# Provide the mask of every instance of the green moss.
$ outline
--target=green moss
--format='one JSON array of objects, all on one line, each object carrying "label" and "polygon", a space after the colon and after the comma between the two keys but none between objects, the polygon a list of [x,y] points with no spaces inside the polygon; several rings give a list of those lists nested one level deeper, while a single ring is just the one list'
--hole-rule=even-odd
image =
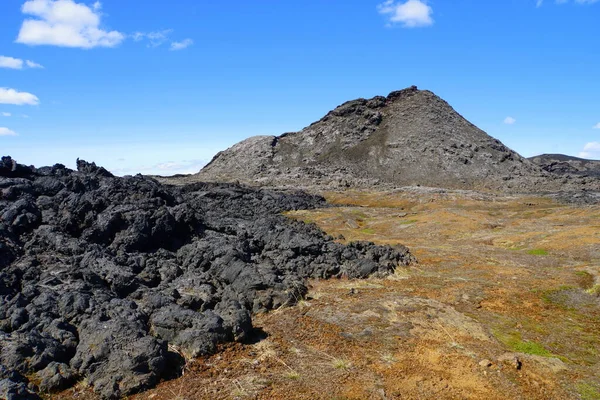
[{"label": "green moss", "polygon": [[533,255],[543,256],[548,255],[548,252],[546,250],[542,249],[533,249],[528,251],[528,254]]},{"label": "green moss", "polygon": [[586,290],[587,293],[594,296],[600,296],[600,284],[595,284],[597,285],[594,285],[590,288]]},{"label": "green moss", "polygon": [[368,228],[364,228],[366,229],[362,229],[360,232],[364,234],[368,234],[371,235],[375,234],[375,230]]},{"label": "green moss", "polygon": [[417,220],[404,220],[399,222],[400,225],[405,225],[412,224],[417,222]]},{"label": "green moss", "polygon": [[515,351],[528,354],[537,355],[539,356],[550,357],[554,355],[546,349],[540,344],[536,342],[530,341],[523,341],[519,340],[512,343],[512,347]]},{"label": "green moss", "polygon": [[581,397],[582,400],[600,400],[600,391],[594,386],[585,382],[581,382],[576,385],[576,388]]},{"label": "green moss", "polygon": [[520,332],[503,332],[496,330],[493,333],[501,342],[512,350],[516,352],[547,357],[553,357],[554,355],[549,351],[543,347],[543,345],[534,341],[522,340]]}]

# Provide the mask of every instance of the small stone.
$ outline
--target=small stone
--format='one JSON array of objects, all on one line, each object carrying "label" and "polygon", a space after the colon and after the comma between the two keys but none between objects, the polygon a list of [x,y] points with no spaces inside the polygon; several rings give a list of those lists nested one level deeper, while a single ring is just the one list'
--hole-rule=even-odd
[{"label": "small stone", "polygon": [[359,227],[358,223],[354,220],[347,220],[346,223],[347,226],[352,229],[358,229]]},{"label": "small stone", "polygon": [[490,360],[486,359],[483,359],[485,360],[481,360],[478,364],[482,367],[486,367],[484,368],[490,367],[492,366],[492,362]]}]

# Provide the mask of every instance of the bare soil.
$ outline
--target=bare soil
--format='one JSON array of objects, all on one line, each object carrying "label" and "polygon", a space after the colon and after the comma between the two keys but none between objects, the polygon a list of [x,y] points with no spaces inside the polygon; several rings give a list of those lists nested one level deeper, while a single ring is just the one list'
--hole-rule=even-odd
[{"label": "bare soil", "polygon": [[[544,198],[486,195],[469,192],[440,192],[415,189],[391,192],[325,192],[328,201],[345,206],[288,213],[290,217],[316,224],[341,241],[369,240],[379,244],[406,244],[420,262],[399,270],[387,279],[313,281],[307,297],[294,306],[254,317],[255,335],[249,343],[227,345],[212,357],[189,360],[183,377],[166,382],[131,399],[432,399],[600,399],[600,207],[563,205]],[[95,399],[83,381],[75,388],[54,397],[62,399]]]}]

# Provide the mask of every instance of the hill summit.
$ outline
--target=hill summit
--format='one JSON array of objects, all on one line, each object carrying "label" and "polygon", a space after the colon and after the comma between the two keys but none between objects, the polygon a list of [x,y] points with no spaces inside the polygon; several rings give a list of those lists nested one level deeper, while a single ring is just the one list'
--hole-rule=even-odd
[{"label": "hill summit", "polygon": [[537,165],[521,156],[465,119],[445,101],[431,92],[413,87],[391,93],[386,97],[380,96],[346,102],[328,113],[323,118],[300,131],[279,136],[257,136],[247,139],[216,155],[210,163],[199,172],[197,179],[208,181],[237,181],[265,186],[302,186],[323,185],[336,187],[370,187],[376,185],[398,186],[419,185],[452,188],[528,189],[542,185],[550,174]]}]

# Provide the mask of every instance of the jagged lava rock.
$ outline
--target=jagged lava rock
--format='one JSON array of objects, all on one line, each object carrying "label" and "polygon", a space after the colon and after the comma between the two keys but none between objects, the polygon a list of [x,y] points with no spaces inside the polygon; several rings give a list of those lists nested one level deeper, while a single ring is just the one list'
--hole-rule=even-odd
[{"label": "jagged lava rock", "polygon": [[104,398],[115,399],[151,387],[183,363],[181,357],[194,357],[215,351],[218,343],[244,339],[252,328],[251,315],[296,302],[306,292],[305,279],[347,276],[359,278],[374,274],[386,274],[414,259],[404,246],[376,246],[371,243],[338,244],[315,226],[287,219],[280,212],[326,206],[323,198],[299,192],[287,193],[246,188],[229,184],[196,184],[180,187],[166,186],[142,175],[119,178],[92,163],[78,159],[76,172],[59,165],[37,169],[18,164],[6,156],[0,164],[0,398],[15,399],[38,398],[36,393],[60,390],[83,378]]}]

